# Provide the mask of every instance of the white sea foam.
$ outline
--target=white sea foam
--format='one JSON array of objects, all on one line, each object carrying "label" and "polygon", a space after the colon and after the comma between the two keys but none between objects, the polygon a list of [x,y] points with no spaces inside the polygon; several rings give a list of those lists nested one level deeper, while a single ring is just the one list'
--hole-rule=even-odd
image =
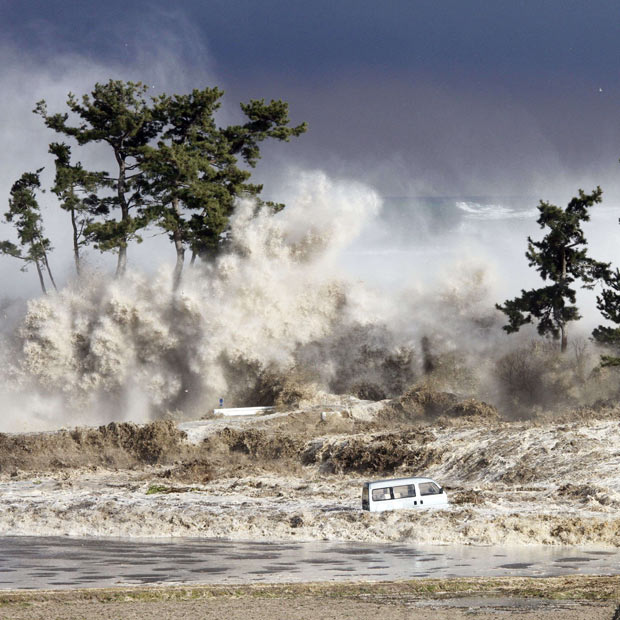
[{"label": "white sea foam", "polygon": [[520,219],[535,219],[537,214],[537,209],[516,209],[500,204],[485,204],[473,202],[461,201],[456,201],[456,207],[467,215],[465,216],[472,219],[489,220]]},{"label": "white sea foam", "polygon": [[[171,269],[163,266],[154,279],[132,271],[120,282],[94,272],[54,294],[30,301],[15,348],[6,355],[2,399],[6,409],[0,426],[5,430],[27,429],[130,418],[139,421],[170,408],[204,412],[224,396],[228,405],[240,402],[259,372],[265,368],[288,369],[295,363],[294,351],[328,335],[337,321],[344,325],[359,319],[358,307],[347,303],[355,299],[354,284],[344,282],[336,266],[336,255],[355,238],[360,228],[378,213],[381,201],[372,190],[358,183],[332,181],[322,173],[299,173],[288,197],[289,207],[275,216],[263,210],[256,213],[256,205],[247,199],[239,202],[231,224],[230,248],[213,263],[186,270],[182,287],[177,296],[171,293]],[[41,412],[38,403],[41,399],[47,403],[46,411]],[[35,403],[29,403],[29,394],[36,394]]]},{"label": "white sea foam", "polygon": [[226,407],[272,403],[273,389],[293,377],[321,391],[377,399],[397,396],[421,381],[432,381],[434,388],[471,395],[505,408],[503,414],[535,405],[554,406],[567,397],[580,404],[613,394],[618,382],[602,372],[585,382],[582,378],[599,362],[597,352],[579,353],[578,365],[528,344],[534,332],[525,328],[509,338],[499,329],[505,319],[495,308],[497,279],[487,261],[461,253],[448,265],[435,260],[433,284],[425,283],[418,264],[397,288],[376,288],[347,276],[340,268],[342,254],[357,240],[361,230],[376,225],[382,202],[371,188],[356,182],[333,180],[323,173],[294,172],[282,194],[288,208],[275,215],[247,200],[239,202],[231,223],[228,248],[213,262],[186,268],[180,290],[173,295],[171,266],[161,267],[154,276],[132,270],[121,281],[92,271],[55,293],[30,301],[23,320],[6,323],[0,355],[0,431],[27,431],[128,420],[142,422],[171,413],[177,418],[200,417],[224,399]]},{"label": "white sea foam", "polygon": [[[437,352],[461,349],[466,356],[487,359],[479,351],[492,349],[501,332],[491,336],[488,328],[498,322],[489,297],[492,287],[485,267],[465,259],[450,268],[434,290],[423,289],[414,277],[405,289],[377,292],[362,282],[349,280],[339,268],[339,256],[378,215],[382,203],[374,191],[360,183],[332,180],[324,174],[296,172],[284,192],[287,208],[275,215],[247,200],[240,201],[233,217],[228,249],[213,262],[186,269],[180,291],[172,294],[170,266],[162,267],[154,277],[132,270],[121,281],[92,272],[55,293],[30,301],[24,321],[3,351],[1,401],[5,404],[0,431],[31,430],[126,420],[145,421],[171,410],[186,416],[206,413],[223,397],[227,406],[250,404],[255,386],[264,372],[286,375],[296,368],[326,391],[351,392],[366,384],[388,396],[398,395],[420,375],[422,365],[421,338],[430,337]],[[482,330],[486,336],[476,342],[473,336]]]}]

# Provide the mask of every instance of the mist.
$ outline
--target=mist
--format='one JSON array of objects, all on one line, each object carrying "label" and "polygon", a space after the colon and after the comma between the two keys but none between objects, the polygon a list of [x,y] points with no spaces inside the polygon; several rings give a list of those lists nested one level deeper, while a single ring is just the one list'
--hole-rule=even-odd
[{"label": "mist", "polygon": [[[592,257],[620,264],[616,235],[620,196],[617,180],[618,130],[608,131],[613,103],[598,92],[588,92],[590,119],[567,131],[584,100],[562,101],[562,114],[555,115],[560,95],[551,93],[532,103],[531,91],[436,82],[428,74],[414,84],[369,71],[360,76],[341,75],[329,80],[220,77],[220,66],[193,25],[177,12],[165,36],[156,43],[131,44],[126,59],[98,60],[73,53],[51,53],[48,60],[5,46],[0,78],[4,87],[0,109],[6,121],[1,133],[0,192],[6,202],[11,184],[25,171],[45,166],[43,180],[48,186],[54,170],[46,145],[57,138],[30,110],[44,97],[51,111],[64,111],[67,93],[86,94],[96,82],[111,79],[142,81],[156,94],[219,85],[227,90],[219,120],[224,125],[239,119],[238,102],[261,97],[288,100],[293,123],[308,120],[311,131],[290,144],[267,146],[252,179],[265,185],[264,197],[287,204],[282,214],[253,216],[255,205],[240,200],[232,225],[232,245],[215,262],[187,270],[178,296],[171,293],[172,248],[165,236],[147,232],[144,244],[129,246],[130,272],[122,282],[111,279],[114,257],[89,251],[85,277],[74,278],[67,217],[49,192],[41,199],[46,230],[56,248],[50,259],[62,285],[59,293],[41,298],[35,272],[22,273],[17,260],[0,256],[1,300],[0,431],[35,430],[119,420],[146,421],[167,416],[183,418],[205,415],[223,397],[227,405],[272,404],[284,386],[300,382],[318,399],[329,391],[386,400],[422,384],[490,401],[513,416],[537,407],[550,407],[566,385],[573,385],[568,405],[578,406],[614,392],[603,377],[584,385],[597,367],[598,352],[586,339],[601,319],[595,307],[595,292],[579,292],[578,304],[584,317],[570,333],[588,349],[587,359],[557,361],[552,347],[537,337],[533,328],[509,337],[501,329],[505,319],[494,305],[540,283],[524,257],[527,235],[540,239],[535,207],[540,198],[562,206],[582,187],[587,191],[600,184],[605,191],[603,206],[594,206],[586,232]],[[519,354],[556,375],[538,388],[537,402],[510,391]],[[74,151],[87,168],[106,168],[108,157],[101,148]],[[0,238],[13,239],[10,226],[1,224]]]},{"label": "mist", "polygon": [[[31,299],[23,317],[5,336],[2,359],[4,430],[30,430],[125,420],[144,422],[158,417],[193,418],[205,415],[223,398],[226,405],[273,404],[284,390],[300,390],[318,403],[331,392],[375,399],[395,398],[416,385],[487,399],[512,413],[527,406],[565,404],[558,396],[580,371],[583,383],[596,364],[596,355],[560,358],[555,345],[538,344],[532,329],[508,338],[501,329],[503,316],[493,308],[502,288],[501,263],[492,261],[492,248],[477,254],[466,225],[455,224],[455,230],[430,235],[426,244],[406,253],[409,270],[390,282],[383,281],[374,257],[389,261],[389,270],[399,270],[390,234],[377,232],[390,221],[385,202],[372,188],[357,181],[333,178],[322,172],[291,169],[278,190],[288,206],[275,216],[249,201],[240,201],[232,221],[229,246],[216,261],[187,270],[179,293],[172,294],[172,266],[165,261],[153,273],[134,268],[120,281],[99,270],[91,270],[81,279],[68,282],[59,293]],[[598,399],[610,388],[597,380],[586,389],[575,384],[569,402],[580,405],[596,394]],[[497,206],[471,205],[460,211],[482,211],[485,222],[498,223]],[[500,216],[519,220],[517,211],[502,209]],[[451,241],[457,252],[440,249]],[[462,238],[469,239],[470,250],[465,252]]]}]

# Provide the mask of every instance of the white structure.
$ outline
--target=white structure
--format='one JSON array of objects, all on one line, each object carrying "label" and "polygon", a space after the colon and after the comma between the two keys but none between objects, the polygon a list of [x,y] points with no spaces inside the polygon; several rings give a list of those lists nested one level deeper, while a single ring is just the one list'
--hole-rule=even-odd
[{"label": "white structure", "polygon": [[267,406],[261,407],[253,407],[231,408],[222,408],[214,409],[213,412],[215,415],[226,416],[241,416],[256,415],[260,413],[265,413],[273,411],[275,407]]},{"label": "white structure", "polygon": [[446,493],[436,482],[429,478],[419,477],[388,479],[369,482],[364,483],[362,491],[362,509],[377,512],[400,509],[434,507],[447,505],[448,501]]}]

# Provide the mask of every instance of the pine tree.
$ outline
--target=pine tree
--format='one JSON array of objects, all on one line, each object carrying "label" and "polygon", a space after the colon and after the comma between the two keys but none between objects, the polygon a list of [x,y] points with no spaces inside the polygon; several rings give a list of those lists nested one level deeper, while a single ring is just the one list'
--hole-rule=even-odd
[{"label": "pine tree", "polygon": [[49,239],[45,237],[39,205],[36,196],[36,191],[41,188],[40,177],[42,168],[34,172],[26,172],[13,185],[10,191],[9,210],[4,214],[6,222],[13,224],[19,241],[19,245],[7,240],[0,242],[0,253],[14,257],[24,262],[23,271],[30,263],[35,265],[43,293],[47,293],[43,273],[45,269],[55,290],[56,286],[49,263],[48,254],[52,249]]},{"label": "pine tree", "polygon": [[260,142],[269,139],[288,141],[291,136],[298,136],[306,130],[305,123],[289,128],[288,105],[280,101],[266,104],[262,100],[240,105],[248,120],[244,125],[219,128],[213,115],[219,107],[223,92],[216,88],[206,88],[184,95],[162,96],[155,101],[154,117],[162,123],[163,129],[158,144],[144,147],[141,168],[144,172],[141,188],[143,195],[150,199],[144,216],[167,232],[174,244],[177,258],[174,275],[174,289],[180,284],[186,248],[191,248],[194,260],[197,255],[204,256],[217,251],[233,211],[235,197],[243,195],[258,196],[263,186],[249,184],[250,171],[239,167],[239,159],[252,168],[260,157]]},{"label": "pine tree", "polygon": [[118,251],[117,276],[125,274],[127,260],[127,246],[132,239],[142,241],[138,232],[149,223],[142,218],[133,216],[136,209],[142,205],[142,198],[138,186],[140,177],[141,149],[158,134],[161,124],[153,118],[151,106],[145,97],[148,87],[140,83],[109,80],[106,84],[97,83],[91,93],[83,96],[80,101],[70,92],[67,101],[68,109],[79,118],[79,124],[71,125],[68,113],[48,114],[45,100],[38,102],[34,111],[42,117],[46,125],[55,131],[74,138],[81,145],[104,143],[110,147],[116,167],[114,174],[108,174],[106,181],[112,193],[100,194],[93,205],[94,209],[113,214],[120,211],[120,219],[112,218],[90,223],[86,230],[97,248],[103,251],[114,250]]},{"label": "pine tree", "polygon": [[[592,333],[593,339],[600,344],[611,348],[620,351],[620,270],[616,269],[613,271],[609,270],[604,277],[604,287],[601,293],[597,298],[597,307],[605,319],[615,323],[616,327],[603,326],[601,325],[594,329]],[[601,360],[601,366],[620,366],[620,357],[617,355],[602,355]]]},{"label": "pine tree", "polygon": [[69,146],[63,143],[51,143],[48,151],[56,157],[55,162],[56,172],[54,184],[51,191],[57,195],[61,208],[68,212],[71,218],[74,261],[77,275],[81,274],[81,260],[80,249],[90,241],[87,232],[95,221],[95,217],[109,214],[108,205],[97,197],[97,192],[107,185],[106,179],[107,175],[103,172],[91,172],[84,170],[80,162],[71,165],[71,150]]},{"label": "pine tree", "polygon": [[[141,242],[140,231],[153,222],[167,233],[174,244],[177,257],[174,280],[175,289],[180,282],[186,249],[192,249],[192,263],[197,256],[206,256],[218,250],[233,210],[235,198],[242,195],[259,196],[263,186],[249,183],[250,171],[239,164],[254,168],[260,156],[260,143],[267,139],[285,141],[306,131],[306,123],[289,127],[288,104],[281,101],[254,100],[240,106],[248,122],[223,128],[217,126],[214,119],[223,92],[216,88],[195,89],[189,94],[146,99],[147,87],[140,83],[111,81],[106,84],[96,84],[92,92],[79,99],[69,93],[67,104],[71,113],[48,114],[45,101],[40,101],[35,109],[49,128],[75,139],[80,146],[103,142],[111,148],[116,166],[114,173],[88,172],[79,163],[71,165],[69,146],[55,142],[49,149],[56,155],[57,176],[53,190],[72,217],[74,256],[78,273],[80,268],[80,247],[90,241],[101,251],[118,251],[117,276],[125,273],[128,243],[133,239]],[[284,205],[260,202],[278,211]]]},{"label": "pine tree", "polygon": [[587,242],[580,224],[590,220],[589,210],[594,204],[602,202],[602,191],[599,186],[590,194],[585,194],[580,188],[578,196],[573,198],[564,209],[543,201],[538,206],[539,216],[537,221],[541,228],[548,228],[549,232],[541,241],[535,242],[529,237],[526,255],[529,265],[537,270],[544,281],[550,280],[550,285],[528,291],[522,290],[521,296],[495,306],[507,315],[509,324],[502,328],[508,333],[516,332],[524,325],[537,321],[537,330],[540,335],[549,335],[561,341],[561,352],[567,351],[567,323],[582,318],[576,304],[576,292],[572,285],[579,280],[584,288],[591,288],[595,281],[607,273],[609,265],[594,260],[587,255]]}]

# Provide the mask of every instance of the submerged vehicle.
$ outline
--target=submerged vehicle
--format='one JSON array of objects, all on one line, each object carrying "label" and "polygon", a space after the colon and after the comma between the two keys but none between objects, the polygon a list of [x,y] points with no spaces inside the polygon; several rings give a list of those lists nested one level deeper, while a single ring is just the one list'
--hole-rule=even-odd
[{"label": "submerged vehicle", "polygon": [[445,491],[433,479],[423,477],[390,479],[365,482],[362,489],[362,510],[367,510],[373,512],[402,509],[435,507],[448,505],[448,500]]}]

